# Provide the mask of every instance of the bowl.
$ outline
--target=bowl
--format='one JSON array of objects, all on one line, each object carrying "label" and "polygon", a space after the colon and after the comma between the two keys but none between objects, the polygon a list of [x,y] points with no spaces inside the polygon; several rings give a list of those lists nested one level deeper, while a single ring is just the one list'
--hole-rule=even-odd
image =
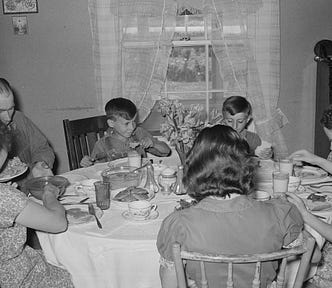
[{"label": "bowl", "polygon": [[65,194],[64,193],[66,188],[69,184],[69,182],[66,177],[58,176],[44,176],[42,177],[32,178],[25,183],[25,186],[28,193],[29,193],[36,198],[40,200],[42,200],[42,196],[44,192],[44,189],[45,185],[49,184],[49,183],[59,188],[59,195]]},{"label": "bowl", "polygon": [[253,192],[252,197],[256,200],[261,201],[265,201],[270,199],[271,197],[270,193],[269,193],[265,191],[264,191],[257,190]]},{"label": "bowl", "polygon": [[104,170],[101,174],[102,178],[104,182],[109,182],[112,190],[129,187],[130,186],[135,186],[135,187],[139,186],[142,180],[143,170],[143,169],[138,170],[134,170],[138,168],[134,167],[121,165],[121,166],[112,167]]}]

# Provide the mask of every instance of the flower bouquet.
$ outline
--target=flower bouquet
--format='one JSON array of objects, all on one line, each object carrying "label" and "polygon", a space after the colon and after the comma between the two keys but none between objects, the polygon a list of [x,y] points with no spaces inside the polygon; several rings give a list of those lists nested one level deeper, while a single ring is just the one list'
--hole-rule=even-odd
[{"label": "flower bouquet", "polygon": [[161,133],[175,148],[183,165],[184,165],[187,152],[190,150],[196,137],[201,130],[206,127],[221,124],[222,116],[215,108],[208,114],[203,106],[199,104],[192,104],[189,106],[185,106],[177,100],[173,100],[166,98],[162,98],[159,102],[159,110],[166,121],[161,126]]}]

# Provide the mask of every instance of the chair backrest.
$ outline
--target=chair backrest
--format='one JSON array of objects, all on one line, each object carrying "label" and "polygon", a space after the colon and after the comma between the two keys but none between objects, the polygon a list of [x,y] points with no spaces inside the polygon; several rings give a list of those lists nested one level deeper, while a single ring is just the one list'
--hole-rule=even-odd
[{"label": "chair backrest", "polygon": [[104,134],[108,127],[106,118],[105,114],[100,116],[98,116],[80,119],[74,120],[64,119],[63,124],[68,156],[69,162],[69,166],[70,170],[76,169],[80,167],[80,162],[84,155],[90,155],[95,144],[97,140],[101,138]]},{"label": "chair backrest", "polygon": [[220,283],[220,287],[233,288],[233,264],[246,263],[256,263],[255,274],[254,273],[252,283],[248,283],[247,287],[258,288],[260,287],[260,271],[262,262],[280,260],[281,262],[277,276],[276,283],[276,288],[282,288],[286,286],[285,274],[287,258],[297,255],[301,258],[293,288],[301,288],[305,279],[313,252],[315,241],[313,237],[309,233],[305,233],[303,244],[293,248],[283,249],[277,252],[260,254],[244,255],[238,255],[204,254],[195,252],[183,251],[178,243],[173,243],[173,256],[178,284],[177,288],[188,288],[184,260],[191,260],[200,262],[201,276],[200,287],[204,288],[208,288],[208,280],[206,275],[205,266],[205,262],[222,263],[227,263],[228,267],[227,279],[227,283]]}]

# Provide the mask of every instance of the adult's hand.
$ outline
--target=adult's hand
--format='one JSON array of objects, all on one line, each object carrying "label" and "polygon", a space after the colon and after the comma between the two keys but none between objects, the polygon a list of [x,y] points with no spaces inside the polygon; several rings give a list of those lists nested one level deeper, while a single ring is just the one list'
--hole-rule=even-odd
[{"label": "adult's hand", "polygon": [[316,164],[316,163],[319,158],[319,157],[312,153],[306,150],[302,149],[303,150],[299,150],[292,153],[288,158],[293,160],[296,161],[302,161],[307,162],[312,164]]},{"label": "adult's hand", "polygon": [[54,175],[52,171],[47,164],[43,161],[38,161],[40,162],[36,162],[32,169],[32,174],[34,178],[37,177],[49,176],[53,176]]},{"label": "adult's hand", "polygon": [[293,193],[287,192],[286,194],[288,201],[292,203],[297,207],[301,214],[304,219],[305,216],[307,212],[308,214],[308,211],[302,199]]}]

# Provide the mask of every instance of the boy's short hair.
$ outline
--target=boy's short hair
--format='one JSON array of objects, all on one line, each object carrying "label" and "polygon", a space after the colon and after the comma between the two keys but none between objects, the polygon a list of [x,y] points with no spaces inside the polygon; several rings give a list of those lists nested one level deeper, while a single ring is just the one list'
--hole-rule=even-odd
[{"label": "boy's short hair", "polygon": [[11,87],[9,83],[6,79],[2,78],[0,78],[0,95],[9,95],[13,92],[12,91]]},{"label": "boy's short hair", "polygon": [[249,115],[253,114],[252,113],[252,109],[251,105],[247,100],[247,99],[241,96],[231,96],[224,101],[222,108],[222,113],[227,112],[233,115],[240,113],[246,113]]},{"label": "boy's short hair", "polygon": [[326,108],[328,109],[325,109],[320,120],[320,123],[325,127],[328,129],[332,129],[332,105],[331,105]]},{"label": "boy's short hair", "polygon": [[116,120],[116,117],[121,117],[127,120],[130,120],[134,118],[137,113],[137,109],[135,104],[131,101],[129,99],[123,98],[119,97],[121,98],[114,98],[107,102],[105,106],[105,110],[107,118],[107,119]]}]

